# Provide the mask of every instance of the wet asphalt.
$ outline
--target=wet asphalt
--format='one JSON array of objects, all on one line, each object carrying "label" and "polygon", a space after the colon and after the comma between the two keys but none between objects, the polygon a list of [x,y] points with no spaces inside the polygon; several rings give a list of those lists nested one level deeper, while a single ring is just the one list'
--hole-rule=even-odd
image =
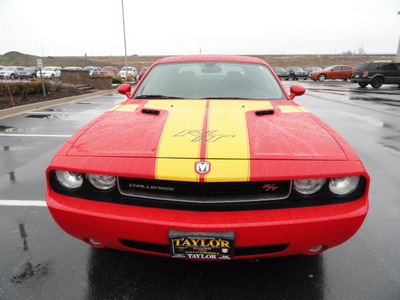
[{"label": "wet asphalt", "polygon": [[45,169],[62,144],[77,130],[96,117],[124,100],[124,96],[115,93],[24,113],[13,117],[0,119],[0,299],[359,299],[400,299],[400,87],[389,85],[376,90],[370,87],[360,88],[355,84],[340,81],[312,82],[308,80],[296,82],[288,81],[283,82],[287,89],[293,84],[302,84],[307,90],[306,94],[294,100],[322,119],[343,136],[358,154],[371,176],[370,197],[370,211],[363,225],[354,237],[342,245],[316,256],[299,256],[247,261],[215,262],[192,262],[148,256],[105,249],[95,249],[63,232],[53,220],[44,202],[46,188]]}]

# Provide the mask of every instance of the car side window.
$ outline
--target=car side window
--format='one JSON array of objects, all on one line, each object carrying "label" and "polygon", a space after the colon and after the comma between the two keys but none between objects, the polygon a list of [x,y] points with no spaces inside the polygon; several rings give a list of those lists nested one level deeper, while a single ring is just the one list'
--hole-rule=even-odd
[{"label": "car side window", "polygon": [[368,67],[368,70],[379,70],[380,68],[380,64],[378,63],[370,63]]},{"label": "car side window", "polygon": [[387,64],[383,66],[383,70],[397,70],[397,68],[394,63],[389,63],[391,64]]},{"label": "car side window", "polygon": [[341,69],[341,67],[335,67],[331,70],[336,71],[342,70]]}]

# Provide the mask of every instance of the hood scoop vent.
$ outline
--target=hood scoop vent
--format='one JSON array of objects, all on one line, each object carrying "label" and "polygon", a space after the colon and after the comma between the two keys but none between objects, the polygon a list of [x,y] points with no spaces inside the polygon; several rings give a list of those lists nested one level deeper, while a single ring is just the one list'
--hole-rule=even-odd
[{"label": "hood scoop vent", "polygon": [[274,110],[258,110],[260,111],[256,111],[255,113],[257,116],[272,115],[274,114]]},{"label": "hood scoop vent", "polygon": [[142,109],[142,113],[147,114],[155,115],[159,115],[160,113],[160,111],[159,110],[147,109]]}]

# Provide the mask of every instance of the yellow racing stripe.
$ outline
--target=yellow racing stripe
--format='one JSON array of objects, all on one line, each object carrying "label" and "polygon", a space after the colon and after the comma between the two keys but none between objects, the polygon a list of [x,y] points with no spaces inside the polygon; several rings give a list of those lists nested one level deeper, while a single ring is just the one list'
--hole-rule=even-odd
[{"label": "yellow racing stripe", "polygon": [[268,109],[273,109],[272,105],[267,101],[260,101],[214,100],[210,102],[208,118],[207,157],[207,161],[211,162],[211,172],[205,176],[205,182],[228,181],[248,181],[250,174],[250,155],[248,134],[248,130],[246,120],[246,112],[255,110]]},{"label": "yellow racing stripe", "polygon": [[308,110],[301,106],[287,105],[278,105],[278,106],[282,113],[292,113],[305,112],[309,112]]},{"label": "yellow racing stripe", "polygon": [[115,111],[119,111],[132,112],[136,110],[139,106],[139,104],[127,104],[123,105],[120,105],[120,107],[116,107]]},{"label": "yellow racing stripe", "polygon": [[200,151],[201,135],[207,100],[149,100],[144,107],[153,109],[168,110],[168,115],[161,137],[157,153],[156,172],[156,179],[170,180],[198,181],[198,175],[195,171],[195,163],[198,159]]}]

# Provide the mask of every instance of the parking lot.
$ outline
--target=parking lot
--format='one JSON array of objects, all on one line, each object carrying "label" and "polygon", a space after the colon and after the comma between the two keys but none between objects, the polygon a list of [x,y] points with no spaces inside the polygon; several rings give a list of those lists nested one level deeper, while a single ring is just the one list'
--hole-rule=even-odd
[{"label": "parking lot", "polygon": [[0,299],[211,299],[400,299],[400,242],[397,231],[400,226],[400,183],[400,88],[396,85],[386,85],[377,90],[370,87],[362,88],[346,81],[311,82],[299,80],[298,82],[287,81],[283,82],[288,91],[291,84],[301,84],[308,90],[304,96],[296,97],[295,101],[319,117],[346,139],[362,160],[371,177],[370,196],[370,211],[364,224],[354,237],[344,244],[316,256],[299,256],[247,261],[213,262],[193,262],[147,256],[104,249],[95,249],[65,233],[53,220],[44,202],[46,189],[45,170],[60,146],[76,131],[91,120],[123,101],[125,97],[114,92],[110,94],[28,112],[0,120]]}]

